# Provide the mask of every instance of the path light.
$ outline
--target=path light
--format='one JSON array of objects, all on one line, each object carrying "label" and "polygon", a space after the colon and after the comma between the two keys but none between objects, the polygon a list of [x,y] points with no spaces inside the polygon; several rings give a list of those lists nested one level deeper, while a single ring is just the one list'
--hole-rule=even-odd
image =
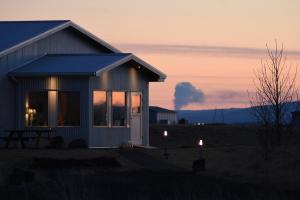
[{"label": "path light", "polygon": [[201,138],[198,143],[198,146],[202,147],[203,145],[203,140]]},{"label": "path light", "polygon": [[167,160],[169,156],[168,150],[167,152],[167,139],[168,133],[166,129],[163,133],[164,139],[165,137],[165,141],[164,144],[165,142],[164,147],[164,156]]},{"label": "path light", "polygon": [[198,142],[199,151],[199,155],[198,159],[193,162],[193,167],[192,167],[194,172],[197,173],[201,171],[204,171],[205,169],[205,159],[203,155],[203,149],[204,143],[202,139],[201,138]]},{"label": "path light", "polygon": [[165,130],[163,134],[164,134],[165,138],[166,137],[168,136],[168,132]]}]

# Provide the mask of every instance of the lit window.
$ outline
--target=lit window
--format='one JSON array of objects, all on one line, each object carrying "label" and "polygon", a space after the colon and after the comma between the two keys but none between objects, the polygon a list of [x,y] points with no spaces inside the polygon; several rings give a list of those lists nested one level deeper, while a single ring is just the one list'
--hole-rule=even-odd
[{"label": "lit window", "polygon": [[126,116],[126,97],[125,92],[112,92],[112,125],[115,126],[125,126]]},{"label": "lit window", "polygon": [[141,95],[137,93],[132,93],[131,98],[131,113],[133,114],[137,114],[141,113]]},{"label": "lit window", "polygon": [[58,118],[57,125],[60,126],[80,126],[80,93],[78,92],[58,92]]},{"label": "lit window", "polygon": [[94,91],[93,94],[93,102],[94,120],[94,125],[97,126],[107,126],[107,96],[105,91]]},{"label": "lit window", "polygon": [[26,107],[25,114],[25,126],[47,126],[48,124],[48,93],[49,92],[46,91],[42,92],[28,92],[27,95],[25,109]]}]

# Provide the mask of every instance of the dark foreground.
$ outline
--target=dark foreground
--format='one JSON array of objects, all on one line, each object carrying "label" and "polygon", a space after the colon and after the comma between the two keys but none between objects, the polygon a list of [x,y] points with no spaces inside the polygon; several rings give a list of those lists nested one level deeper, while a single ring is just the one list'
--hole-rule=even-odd
[{"label": "dark foreground", "polygon": [[299,199],[300,192],[275,190],[267,187],[260,187],[248,184],[241,184],[199,175],[195,175],[189,172],[177,172],[163,171],[157,172],[141,170],[142,171],[114,172],[108,172],[95,175],[79,175],[74,171],[55,170],[51,172],[52,179],[44,182],[37,182],[29,184],[4,186],[0,187],[1,199],[10,199],[31,200],[40,199],[47,200],[58,199],[63,200],[72,199],[128,199],[132,200],[137,199],[185,199],[234,200],[247,199],[251,200],[256,199],[266,200],[285,199]]},{"label": "dark foreground", "polygon": [[[37,150],[31,149],[1,149],[0,154],[0,200],[12,199],[31,200],[61,200],[128,199],[132,200],[139,199],[174,199],[183,200],[187,199],[232,200],[259,200],[300,199],[300,143],[299,134],[286,146],[287,148],[274,153],[272,159],[266,161],[262,160],[256,144],[255,133],[251,128],[242,127],[219,126],[215,127],[155,126],[150,128],[150,139],[151,145],[160,147],[156,149],[132,149],[128,148],[116,149],[41,149]],[[202,153],[206,160],[206,171],[196,174],[192,173],[192,164],[194,160],[199,158],[199,149],[194,146],[200,137],[205,140],[205,148]],[[164,139],[161,134],[164,130],[168,130],[169,134],[168,140]],[[164,157],[164,147],[168,147],[169,157],[166,161]]]}]

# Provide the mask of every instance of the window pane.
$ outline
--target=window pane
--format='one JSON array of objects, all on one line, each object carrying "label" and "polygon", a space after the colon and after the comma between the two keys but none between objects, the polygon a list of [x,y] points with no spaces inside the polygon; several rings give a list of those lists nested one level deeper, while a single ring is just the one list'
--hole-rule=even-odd
[{"label": "window pane", "polygon": [[46,92],[29,92],[27,95],[25,117],[25,125],[28,126],[47,126],[48,124],[48,92],[44,91]]},{"label": "window pane", "polygon": [[80,126],[80,93],[78,92],[58,92],[58,123],[57,121],[58,126]]},{"label": "window pane", "polygon": [[131,96],[131,113],[134,114],[141,113],[141,95],[139,94],[133,93]]},{"label": "window pane", "polygon": [[93,101],[94,119],[94,125],[97,126],[106,126],[107,124],[107,99],[106,92],[104,91],[94,91],[93,94]]},{"label": "window pane", "polygon": [[125,92],[112,92],[112,125],[115,126],[125,126],[126,114],[126,106],[125,102],[126,102],[125,96]]}]

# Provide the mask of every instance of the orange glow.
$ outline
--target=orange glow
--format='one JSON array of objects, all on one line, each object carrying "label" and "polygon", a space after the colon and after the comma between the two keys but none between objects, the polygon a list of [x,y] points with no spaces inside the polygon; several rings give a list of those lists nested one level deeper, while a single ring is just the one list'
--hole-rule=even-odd
[{"label": "orange glow", "polygon": [[125,106],[125,92],[112,92],[112,105],[115,106]]},{"label": "orange glow", "polygon": [[107,96],[106,98],[106,92],[104,91],[94,91],[93,94],[94,96],[93,97],[94,105],[100,105],[106,103],[107,99],[106,101]]},{"label": "orange glow", "polygon": [[[124,52],[131,52],[137,55],[166,74],[168,79],[162,83],[151,83],[149,96],[150,104],[173,109],[173,97],[176,84],[183,81],[189,82],[197,88],[202,90],[206,98],[201,104],[190,104],[182,109],[210,109],[249,106],[247,92],[253,92],[253,70],[260,66],[261,55],[249,56],[234,55],[228,56],[226,50],[216,53],[196,53],[187,48],[181,53],[168,49],[164,49],[159,52],[146,52],[148,48],[142,49],[131,49],[118,44],[175,45],[189,46],[187,45],[220,46],[265,49],[265,43],[271,44],[276,39],[284,44],[286,50],[295,50],[299,54],[300,46],[300,29],[299,22],[300,14],[298,10],[300,6],[300,1],[250,0],[252,1],[221,0],[199,1],[195,0],[187,1],[178,0],[126,1],[82,1],[78,0],[68,1],[55,0],[47,1],[28,0],[24,1],[10,0],[1,0],[1,6],[0,19],[5,20],[29,20],[70,19],[90,32],[116,47]],[[100,81],[103,88],[109,88],[111,80],[107,73],[102,73]],[[131,68],[131,87],[136,90],[137,82],[136,75],[137,71]],[[288,59],[288,63],[300,63],[299,55],[297,59]],[[296,78],[298,89],[300,84],[300,79]]]},{"label": "orange glow", "polygon": [[131,96],[131,112],[134,113],[140,113],[141,111],[141,96],[138,94],[133,93]]}]

